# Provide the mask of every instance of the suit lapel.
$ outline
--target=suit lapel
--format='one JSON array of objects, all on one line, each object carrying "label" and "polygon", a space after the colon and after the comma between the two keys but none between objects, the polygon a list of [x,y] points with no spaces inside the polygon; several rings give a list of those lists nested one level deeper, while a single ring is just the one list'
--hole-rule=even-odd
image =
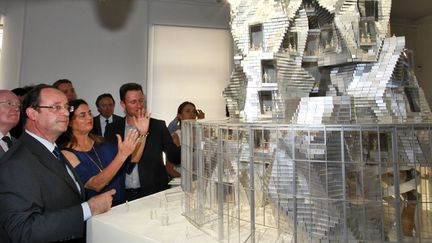
[{"label": "suit lapel", "polygon": [[100,115],[99,115],[94,118],[93,127],[94,131],[96,134],[100,134],[102,136],[100,121]]},{"label": "suit lapel", "polygon": [[[59,161],[57,159],[49,150],[33,137],[24,132],[21,138],[23,143],[37,158],[39,162],[49,170],[51,171],[65,182],[69,186],[81,197],[83,197],[84,189],[80,180],[75,173],[74,169],[71,170],[80,186],[81,193],[79,192],[77,187],[74,181],[71,177],[67,171],[66,167]],[[67,167],[72,168],[72,167],[66,159]]]},{"label": "suit lapel", "polygon": [[[76,171],[67,159],[63,156],[66,164],[72,173],[80,187],[81,197],[84,201],[85,199],[85,190],[84,185],[83,185],[81,180],[76,172]],[[75,187],[76,189],[76,185],[74,182]]]}]

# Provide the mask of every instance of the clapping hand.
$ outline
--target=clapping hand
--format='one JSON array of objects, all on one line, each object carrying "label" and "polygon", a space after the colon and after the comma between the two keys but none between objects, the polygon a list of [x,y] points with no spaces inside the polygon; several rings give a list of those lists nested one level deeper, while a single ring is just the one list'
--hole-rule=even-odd
[{"label": "clapping hand", "polygon": [[132,118],[135,125],[135,126],[139,132],[140,135],[147,135],[149,127],[150,117],[150,113],[146,111],[143,110],[145,109],[141,109],[138,113],[138,115],[137,116],[133,116]]},{"label": "clapping hand", "polygon": [[122,141],[121,136],[117,134],[118,148],[118,154],[122,156],[123,159],[126,159],[135,149],[139,141],[139,132],[135,129],[129,129],[124,139],[124,141]]}]

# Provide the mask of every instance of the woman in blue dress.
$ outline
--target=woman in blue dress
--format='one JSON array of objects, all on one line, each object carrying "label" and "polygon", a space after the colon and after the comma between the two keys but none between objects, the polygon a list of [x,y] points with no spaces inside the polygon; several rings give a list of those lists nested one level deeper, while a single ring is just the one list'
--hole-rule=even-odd
[{"label": "woman in blue dress", "polygon": [[113,198],[113,206],[120,204],[125,202],[124,192],[125,174],[127,169],[124,162],[131,155],[131,163],[138,162],[144,148],[146,136],[140,136],[139,131],[147,131],[141,134],[147,134],[149,121],[148,114],[142,114],[136,118],[140,127],[136,129],[130,129],[126,135],[124,141],[117,135],[118,142],[115,144],[109,142],[105,142],[102,137],[92,134],[91,131],[93,127],[93,117],[87,103],[81,99],[73,100],[68,104],[75,109],[70,114],[69,126],[66,135],[66,140],[63,146],[62,152],[76,170],[86,189],[86,194],[88,198],[112,189],[116,189],[116,193]]}]

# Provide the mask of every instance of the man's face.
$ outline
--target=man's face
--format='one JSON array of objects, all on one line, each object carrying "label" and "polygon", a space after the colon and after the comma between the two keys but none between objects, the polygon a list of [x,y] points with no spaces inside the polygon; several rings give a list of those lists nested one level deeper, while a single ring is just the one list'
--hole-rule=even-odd
[{"label": "man's face", "polygon": [[98,110],[101,115],[106,118],[109,118],[114,112],[115,104],[114,106],[114,102],[110,97],[101,98],[98,104]]},{"label": "man's face", "polygon": [[70,83],[63,83],[58,86],[58,89],[63,92],[66,96],[68,101],[71,101],[76,99],[76,95],[75,90],[72,84]]},{"label": "man's face", "polygon": [[140,110],[143,109],[145,114],[145,101],[144,96],[142,92],[138,90],[132,90],[126,92],[124,101],[121,101],[121,104],[124,109],[127,116],[138,116]]},{"label": "man's face", "polygon": [[0,125],[9,128],[6,130],[9,130],[15,126],[16,126],[19,120],[20,116],[20,101],[17,96],[13,93],[9,91],[0,91]]},{"label": "man's face", "polygon": [[39,101],[39,106],[54,106],[61,107],[60,109],[48,108],[31,108],[32,117],[29,117],[29,119],[33,120],[35,128],[38,134],[43,137],[51,141],[57,139],[57,137],[67,130],[69,120],[69,116],[68,101],[65,95],[60,91],[54,88],[46,88],[41,90]]}]

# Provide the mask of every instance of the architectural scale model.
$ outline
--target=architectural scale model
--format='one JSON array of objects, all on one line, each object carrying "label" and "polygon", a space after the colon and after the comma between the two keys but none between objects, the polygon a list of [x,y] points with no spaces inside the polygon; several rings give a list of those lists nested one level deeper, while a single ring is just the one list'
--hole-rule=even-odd
[{"label": "architectural scale model", "polygon": [[230,83],[224,92],[231,119],[223,121],[182,122],[182,187],[186,195],[184,214],[192,223],[222,242],[432,242],[432,132],[432,114],[414,74],[412,53],[405,49],[404,37],[391,37],[389,27],[391,0],[228,0],[231,7],[231,29],[236,49],[235,64]]}]

